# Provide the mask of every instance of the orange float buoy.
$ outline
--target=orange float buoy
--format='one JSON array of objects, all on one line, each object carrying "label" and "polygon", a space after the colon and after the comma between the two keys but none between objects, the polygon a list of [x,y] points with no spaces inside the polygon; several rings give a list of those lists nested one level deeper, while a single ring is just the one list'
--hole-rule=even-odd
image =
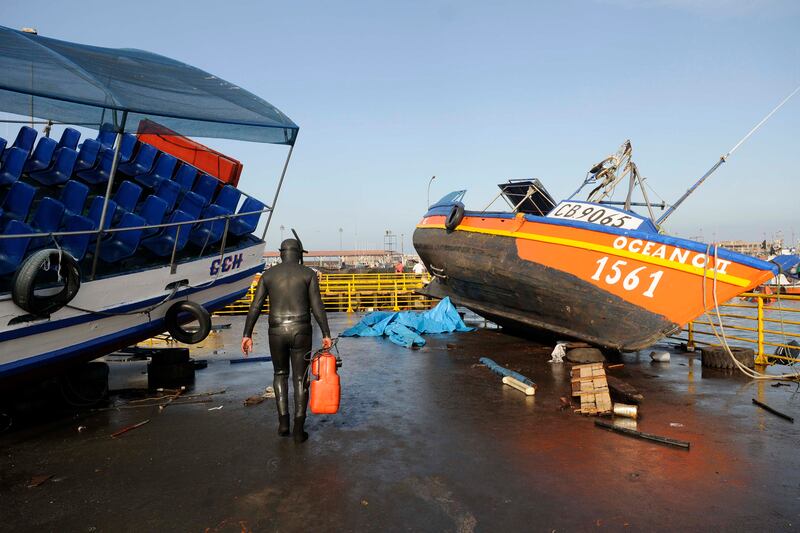
[{"label": "orange float buoy", "polygon": [[323,351],[313,358],[311,365],[311,373],[315,378],[310,385],[310,397],[309,406],[313,414],[334,414],[338,411],[340,402],[340,379],[337,372],[337,358],[328,351]]}]

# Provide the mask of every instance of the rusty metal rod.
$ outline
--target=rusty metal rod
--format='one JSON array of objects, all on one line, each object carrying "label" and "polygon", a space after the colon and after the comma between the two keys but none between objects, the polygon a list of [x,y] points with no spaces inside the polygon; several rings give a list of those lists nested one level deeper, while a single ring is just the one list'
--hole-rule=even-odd
[{"label": "rusty metal rod", "polygon": [[595,420],[595,425],[598,427],[616,432],[621,434],[655,442],[661,444],[677,447],[688,450],[690,449],[690,443],[685,441],[678,440],[638,431],[614,425],[610,423],[600,420]]},{"label": "rusty metal rod", "polygon": [[753,398],[752,403],[761,408],[779,417],[794,423],[794,418],[779,411]]}]

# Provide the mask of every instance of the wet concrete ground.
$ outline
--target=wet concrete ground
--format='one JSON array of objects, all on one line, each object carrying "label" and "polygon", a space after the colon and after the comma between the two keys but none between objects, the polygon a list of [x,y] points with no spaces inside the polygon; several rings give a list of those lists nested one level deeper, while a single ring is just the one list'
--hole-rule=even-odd
[{"label": "wet concrete ground", "polygon": [[[547,364],[550,349],[491,330],[429,337],[426,348],[408,351],[381,339],[343,339],[339,345],[344,360],[342,406],[338,415],[310,417],[310,441],[300,446],[278,435],[274,401],[246,408],[241,402],[271,384],[271,363],[228,364],[237,353],[242,317],[216,317],[215,323],[232,323],[232,328],[212,335],[193,356],[210,359],[208,369],[198,371],[194,392],[228,389],[209,403],[153,408],[101,411],[15,429],[0,435],[0,531],[443,531],[732,530],[770,531],[796,529],[800,523],[800,461],[797,426],[752,406],[754,396],[791,415],[800,413],[798,387],[776,387],[701,369],[698,358],[674,354],[670,363],[651,363],[647,353],[624,356],[624,368],[610,371],[644,393],[639,430],[692,442],[688,452],[598,430],[591,419],[561,408],[560,397],[569,395],[569,365]],[[532,378],[539,387],[532,399],[501,385],[500,378],[476,362],[485,355]],[[140,363],[112,363],[113,383],[146,383]],[[357,316],[331,315],[334,333],[347,328]],[[265,319],[260,320],[255,355],[266,355]],[[147,418],[151,422],[116,439],[109,434]],[[28,485],[40,475],[54,476],[35,488]]]}]

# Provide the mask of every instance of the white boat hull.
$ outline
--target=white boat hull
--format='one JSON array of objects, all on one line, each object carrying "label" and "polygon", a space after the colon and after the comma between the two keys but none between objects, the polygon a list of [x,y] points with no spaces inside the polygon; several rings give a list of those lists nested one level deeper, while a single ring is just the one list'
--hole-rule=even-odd
[{"label": "white boat hull", "polygon": [[[226,305],[242,296],[249,288],[253,277],[263,270],[263,242],[249,247],[228,253],[222,258],[214,256],[178,264],[175,273],[170,273],[170,266],[160,266],[83,283],[77,295],[68,306],[59,310],[48,318],[19,322],[27,313],[15,305],[9,294],[0,296],[0,390],[12,386],[16,376],[39,370],[55,368],[76,360],[90,360],[148,338],[165,331],[164,315],[172,303],[179,300],[190,300],[200,304],[210,311]],[[168,297],[172,291],[171,284],[186,281],[168,302],[153,308]]]}]

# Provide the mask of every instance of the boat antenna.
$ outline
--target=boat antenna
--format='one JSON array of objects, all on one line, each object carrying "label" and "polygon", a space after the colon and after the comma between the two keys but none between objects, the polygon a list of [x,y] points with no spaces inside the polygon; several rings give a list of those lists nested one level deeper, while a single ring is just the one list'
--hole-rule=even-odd
[{"label": "boat antenna", "polygon": [[728,158],[783,106],[800,90],[800,86],[798,86],[759,122],[723,156],[698,180],[655,222],[658,225],[662,224],[702,183],[724,163],[726,162]]}]

